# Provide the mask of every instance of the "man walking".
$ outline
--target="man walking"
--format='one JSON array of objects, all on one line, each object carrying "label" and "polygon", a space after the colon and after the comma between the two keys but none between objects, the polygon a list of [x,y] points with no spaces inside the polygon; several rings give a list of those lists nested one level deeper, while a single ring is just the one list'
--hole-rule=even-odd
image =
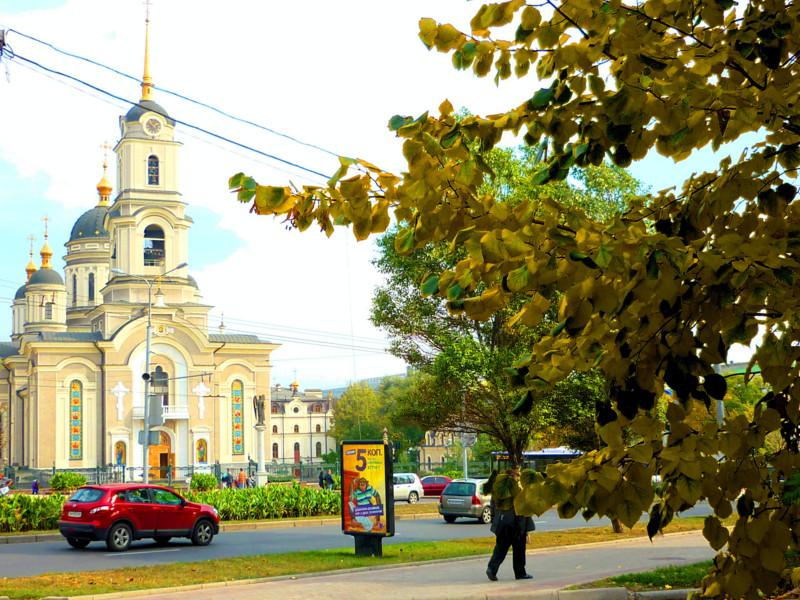
[{"label": "man walking", "polygon": [[[497,581],[497,573],[510,547],[513,553],[512,558],[513,569],[516,579],[531,579],[532,575],[526,573],[526,549],[527,533],[535,528],[531,517],[518,516],[514,509],[514,499],[520,490],[518,468],[513,468],[502,474],[498,475],[491,486],[491,501],[493,508],[493,515],[491,530],[496,536],[496,543],[486,571],[487,577],[492,581]],[[487,485],[492,483],[491,478]]]},{"label": "man walking", "polygon": [[332,475],[331,469],[327,469],[327,473],[325,475],[324,480],[325,484],[325,488],[329,490],[333,490],[334,488],[334,479]]}]

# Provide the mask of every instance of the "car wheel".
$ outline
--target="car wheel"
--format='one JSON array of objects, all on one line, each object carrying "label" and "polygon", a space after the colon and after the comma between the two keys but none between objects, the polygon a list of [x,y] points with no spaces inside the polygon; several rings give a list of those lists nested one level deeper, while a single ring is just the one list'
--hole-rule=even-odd
[{"label": "car wheel", "polygon": [[68,544],[74,548],[78,549],[82,549],[86,547],[90,542],[90,540],[76,538],[72,537],[68,537],[67,540]]},{"label": "car wheel", "polygon": [[411,504],[417,503],[419,499],[419,496],[417,492],[413,491],[409,493],[408,499],[408,503]]},{"label": "car wheel", "polygon": [[492,519],[492,511],[490,506],[486,506],[483,510],[479,519],[482,523],[487,524],[491,523]]},{"label": "car wheel", "polygon": [[109,551],[118,552],[127,550],[130,546],[132,539],[132,530],[126,523],[117,523],[110,528],[107,538],[106,544]]},{"label": "car wheel", "polygon": [[213,527],[210,521],[203,519],[196,524],[191,537],[192,544],[199,546],[205,546],[211,543],[214,535]]},{"label": "car wheel", "polygon": [[445,522],[451,524],[455,522],[456,518],[455,516],[445,515],[444,518]]},{"label": "car wheel", "polygon": [[171,540],[171,536],[157,536],[153,539],[157,545],[166,545]]}]

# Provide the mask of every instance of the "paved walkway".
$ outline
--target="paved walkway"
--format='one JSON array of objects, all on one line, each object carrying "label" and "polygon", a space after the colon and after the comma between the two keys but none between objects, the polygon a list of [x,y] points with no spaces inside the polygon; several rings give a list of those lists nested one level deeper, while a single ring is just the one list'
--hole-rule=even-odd
[{"label": "paved walkway", "polygon": [[533,591],[553,590],[626,572],[650,570],[662,566],[695,562],[712,558],[714,554],[700,532],[690,532],[657,537],[652,544],[647,538],[532,551],[527,554],[528,571],[534,575],[534,580],[515,581],[513,577],[510,554],[500,569],[498,582],[490,582],[485,575],[487,557],[461,559],[387,568],[368,569],[293,578],[279,578],[255,583],[217,584],[200,589],[124,596],[163,600],[213,600],[224,596],[226,600],[252,600],[270,598],[285,600],[307,600],[337,598],[421,599],[436,600],[448,598],[471,599],[530,597]]}]

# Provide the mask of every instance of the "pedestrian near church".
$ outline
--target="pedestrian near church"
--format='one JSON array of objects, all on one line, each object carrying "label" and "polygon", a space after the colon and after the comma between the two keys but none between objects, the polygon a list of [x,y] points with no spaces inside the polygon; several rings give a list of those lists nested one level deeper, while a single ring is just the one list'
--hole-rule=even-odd
[{"label": "pedestrian near church", "polygon": [[324,477],[324,487],[329,490],[334,490],[334,481],[331,469],[327,469],[327,471]]},{"label": "pedestrian near church", "polygon": [[319,472],[318,478],[319,482],[319,486],[324,489],[326,487],[325,482],[325,478],[324,473],[322,469],[320,469]]},{"label": "pedestrian near church", "polygon": [[237,480],[238,486],[238,487],[243,489],[247,487],[247,475],[242,467],[240,469]]},{"label": "pedestrian near church", "polygon": [[497,573],[510,548],[512,549],[512,561],[514,574],[516,579],[531,579],[532,575],[528,574],[526,570],[526,551],[527,533],[536,529],[533,520],[530,516],[517,515],[514,506],[514,500],[521,489],[519,471],[517,467],[498,475],[493,474],[484,486],[484,493],[490,492],[493,511],[491,530],[496,535],[496,543],[486,571],[487,577],[492,581],[498,581]]}]

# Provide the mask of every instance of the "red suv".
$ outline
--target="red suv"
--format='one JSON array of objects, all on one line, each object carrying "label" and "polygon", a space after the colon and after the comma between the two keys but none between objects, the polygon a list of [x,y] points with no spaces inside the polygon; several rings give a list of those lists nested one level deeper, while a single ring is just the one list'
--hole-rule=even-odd
[{"label": "red suv", "polygon": [[105,541],[109,551],[126,551],[134,539],[152,538],[159,544],[165,544],[173,537],[188,537],[194,545],[207,546],[219,531],[219,519],[216,509],[206,505],[189,502],[173,491],[161,486],[138,484],[87,485],[78,489],[64,504],[59,525],[60,532],[74,548],[84,548],[92,541]]}]

